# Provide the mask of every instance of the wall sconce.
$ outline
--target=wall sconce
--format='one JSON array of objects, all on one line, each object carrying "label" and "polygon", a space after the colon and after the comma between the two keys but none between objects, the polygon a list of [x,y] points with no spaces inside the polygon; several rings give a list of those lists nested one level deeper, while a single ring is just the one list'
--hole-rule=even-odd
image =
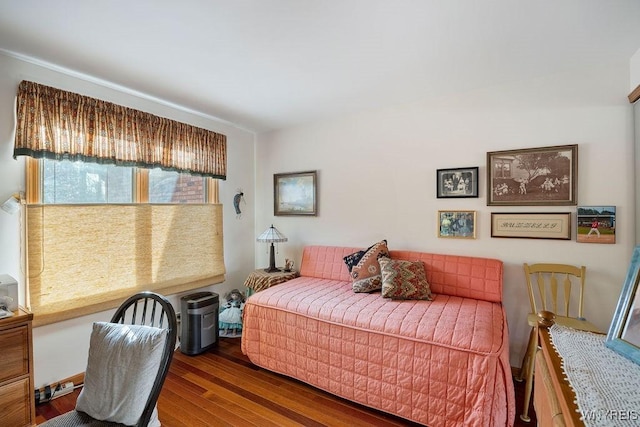
[{"label": "wall sconce", "polygon": [[286,242],[288,239],[272,225],[268,229],[261,234],[257,239],[257,242],[270,243],[270,264],[268,268],[263,271],[267,272],[275,272],[280,271],[275,265],[275,260],[274,243]]}]

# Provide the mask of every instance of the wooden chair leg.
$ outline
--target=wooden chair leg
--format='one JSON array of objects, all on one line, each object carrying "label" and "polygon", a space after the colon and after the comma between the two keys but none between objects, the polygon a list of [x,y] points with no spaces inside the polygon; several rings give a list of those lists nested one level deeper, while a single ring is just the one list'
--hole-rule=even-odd
[{"label": "wooden chair leg", "polygon": [[538,330],[536,326],[532,330],[526,356],[525,356],[528,360],[526,373],[525,393],[523,405],[523,412],[520,416],[520,419],[525,422],[530,422],[530,417],[528,416],[529,406],[533,386],[534,362],[538,344]]},{"label": "wooden chair leg", "polygon": [[531,336],[534,332],[534,328],[532,328],[530,334],[527,347],[524,355],[522,359],[521,366],[518,375],[513,378],[518,382],[522,382],[526,377],[525,373],[527,372],[530,361],[528,356],[529,356],[531,342],[533,337]]}]

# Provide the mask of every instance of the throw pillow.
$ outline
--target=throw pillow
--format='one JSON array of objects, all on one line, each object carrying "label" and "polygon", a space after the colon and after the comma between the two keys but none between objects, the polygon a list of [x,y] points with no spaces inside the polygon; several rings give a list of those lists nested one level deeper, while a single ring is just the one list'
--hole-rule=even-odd
[{"label": "throw pillow", "polygon": [[354,292],[370,292],[381,289],[380,267],[378,261],[380,257],[389,256],[386,239],[376,243],[365,250],[359,251],[342,258],[347,265],[352,281],[352,288]]},{"label": "throw pillow", "polygon": [[[166,340],[167,330],[146,326],[97,322],[93,324],[84,386],[76,401],[76,410],[84,412],[96,419],[129,425],[135,425],[142,414],[158,372]],[[152,416],[151,426],[160,426],[159,421]]]},{"label": "throw pillow", "polygon": [[397,299],[422,299],[431,300],[432,296],[429,284],[426,279],[426,275],[423,262],[419,261],[415,261],[393,260],[389,258],[380,258],[379,262],[381,267],[382,289],[382,296],[386,298]]}]

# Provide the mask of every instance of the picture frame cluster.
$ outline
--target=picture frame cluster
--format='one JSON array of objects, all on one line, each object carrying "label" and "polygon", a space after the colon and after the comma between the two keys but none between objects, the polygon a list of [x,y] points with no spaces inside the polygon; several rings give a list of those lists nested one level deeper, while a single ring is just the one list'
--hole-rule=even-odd
[{"label": "picture frame cluster", "polygon": [[[578,146],[574,144],[557,146],[487,152],[486,159],[486,188],[487,206],[501,207],[508,206],[576,206],[575,222],[572,222],[572,212],[491,212],[491,237],[568,240],[572,240],[572,223],[575,224],[576,243],[615,244],[616,224],[616,206],[577,206],[578,160]],[[607,347],[640,365],[640,245],[634,251],[627,275],[605,343]],[[436,169],[436,194],[438,199],[478,197],[478,167]],[[475,211],[453,210],[438,210],[438,238],[476,238],[477,216]]]},{"label": "picture frame cluster", "polygon": [[[496,207],[535,206],[577,206],[578,144],[486,152],[486,205]],[[615,243],[615,206],[578,206],[574,221],[571,212],[491,212],[491,237],[566,240],[571,240],[574,227],[576,231],[576,241],[580,243]],[[436,169],[436,197],[440,199],[479,198],[479,166]],[[438,210],[437,232],[438,238],[476,238],[477,216],[476,211],[452,210]],[[460,233],[452,229],[450,223],[463,212],[473,220],[473,233]]]}]

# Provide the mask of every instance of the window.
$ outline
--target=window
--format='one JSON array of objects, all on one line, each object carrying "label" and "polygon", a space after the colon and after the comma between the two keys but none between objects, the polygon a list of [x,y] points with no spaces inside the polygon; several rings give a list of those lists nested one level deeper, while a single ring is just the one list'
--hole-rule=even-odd
[{"label": "window", "polygon": [[98,203],[131,203],[133,199],[133,167],[120,167],[113,165],[64,160],[61,161],[42,159],[43,171],[42,202],[46,204],[75,204]]},{"label": "window", "polygon": [[[158,168],[146,169],[78,161],[41,159],[42,171],[41,202],[45,204],[121,204],[141,202],[170,204],[189,203],[197,203],[218,202],[214,197],[208,197],[208,186],[217,186],[217,180],[173,171],[166,171]],[[140,183],[148,180],[148,192],[135,195],[134,188],[147,188]]]},{"label": "window", "polygon": [[186,174],[158,169],[151,169],[149,172],[149,203],[205,203],[205,178]]},{"label": "window", "polygon": [[[27,200],[26,217],[29,297],[35,325],[46,324],[115,307],[133,293],[142,290],[153,290],[165,294],[180,292],[222,282],[225,274],[223,251],[222,206],[204,200],[217,201],[217,180],[173,172],[79,162],[29,159],[27,163]],[[148,195],[149,202],[131,203],[133,199],[145,199]],[[41,195],[44,204],[34,200],[34,194]],[[145,193],[143,197],[135,197],[140,191]]]},{"label": "window", "polygon": [[[26,243],[24,252],[30,309],[34,314],[34,326],[46,324],[116,307],[127,297],[141,290],[153,290],[167,295],[222,282],[225,274],[222,226],[222,206],[218,204],[218,179],[226,179],[226,135],[92,98],[23,80],[18,87],[14,157],[27,156],[25,227]],[[164,170],[148,170],[159,164]]]}]

